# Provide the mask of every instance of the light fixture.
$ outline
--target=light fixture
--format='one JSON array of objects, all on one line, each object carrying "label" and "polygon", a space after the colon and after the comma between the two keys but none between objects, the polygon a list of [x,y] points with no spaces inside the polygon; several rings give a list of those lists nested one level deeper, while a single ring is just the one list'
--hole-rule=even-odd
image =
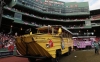
[{"label": "light fixture", "polygon": [[95,29],[94,32],[96,31]]},{"label": "light fixture", "polygon": [[11,24],[11,29],[13,27]]},{"label": "light fixture", "polygon": [[85,36],[87,33],[84,33]]},{"label": "light fixture", "polygon": [[22,28],[21,29],[22,31]]},{"label": "light fixture", "polygon": [[88,30],[87,31],[88,33]]},{"label": "light fixture", "polygon": [[91,34],[94,35],[93,31]]},{"label": "light fixture", "polygon": [[81,32],[80,29],[79,32]]}]

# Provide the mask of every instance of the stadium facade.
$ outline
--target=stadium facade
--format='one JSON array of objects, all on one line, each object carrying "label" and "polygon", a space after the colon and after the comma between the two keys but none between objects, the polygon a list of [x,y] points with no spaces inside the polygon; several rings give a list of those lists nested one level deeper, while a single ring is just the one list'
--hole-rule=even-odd
[{"label": "stadium facade", "polygon": [[13,33],[17,32],[19,33],[23,33],[24,35],[25,30],[31,28],[33,32],[36,31],[32,28],[37,27],[49,25],[62,25],[66,27],[74,33],[74,35],[83,35],[81,36],[85,35],[92,36],[90,35],[96,36],[94,35],[99,36],[99,18],[100,16],[99,9],[97,10],[89,11],[89,6],[88,2],[65,2],[54,0],[11,0],[7,1],[9,0],[4,0],[6,4],[3,8],[2,22],[1,25],[1,33],[2,31],[6,33],[7,33],[12,30]]}]

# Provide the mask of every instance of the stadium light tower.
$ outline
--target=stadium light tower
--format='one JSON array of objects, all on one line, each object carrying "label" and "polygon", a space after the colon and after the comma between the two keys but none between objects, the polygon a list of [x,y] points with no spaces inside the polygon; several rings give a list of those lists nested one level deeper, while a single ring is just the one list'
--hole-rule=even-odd
[{"label": "stadium light tower", "polygon": [[0,0],[0,27],[1,29],[1,24],[3,12],[3,7],[5,3],[4,0]]}]

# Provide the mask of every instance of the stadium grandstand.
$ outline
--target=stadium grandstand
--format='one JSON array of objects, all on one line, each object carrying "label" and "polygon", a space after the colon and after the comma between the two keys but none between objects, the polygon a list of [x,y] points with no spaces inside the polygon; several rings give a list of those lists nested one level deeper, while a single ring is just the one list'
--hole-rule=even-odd
[{"label": "stadium grandstand", "polygon": [[[18,36],[20,36],[29,33],[29,31],[32,31],[32,33],[36,32],[36,28],[39,27],[43,26],[58,25],[62,25],[72,32],[73,33],[74,45],[74,50],[76,46],[76,39],[79,38],[77,39],[84,42],[80,43],[80,47],[79,46],[77,43],[78,48],[86,48],[91,47],[92,49],[92,43],[93,39],[96,37],[97,41],[98,39],[100,40],[100,9],[94,10],[89,11],[89,3],[87,2],[64,2],[56,0],[0,0],[0,51],[1,49],[0,54],[3,52],[3,54],[1,55],[5,54],[4,52],[6,51],[8,52],[7,48],[9,48],[8,46],[13,44],[15,53],[16,53],[15,37]],[[85,42],[83,41],[90,41],[90,42],[89,44],[85,44]],[[92,40],[91,42],[90,39],[91,37],[92,39]],[[83,39],[86,38],[85,40]],[[7,54],[9,53],[5,53]]]},{"label": "stadium grandstand", "polygon": [[15,42],[15,39],[14,39],[18,34],[18,36],[29,33],[30,29],[32,32],[32,33],[36,32],[36,28],[39,27],[43,26],[56,25],[62,25],[72,32],[73,33],[73,37],[78,36],[89,36],[100,37],[100,19],[100,9],[96,10],[89,10],[89,6],[88,2],[64,2],[56,0],[0,0],[0,48],[4,48],[4,50],[7,46],[7,43],[5,42],[9,42],[8,45],[9,45]]},{"label": "stadium grandstand", "polygon": [[100,36],[99,31],[99,21],[100,13],[99,15],[99,10],[100,9],[96,10],[89,11],[89,7],[88,2],[64,2],[56,0],[4,0],[5,4],[5,6],[3,6],[3,12],[1,25],[1,29],[0,31],[5,33],[9,33],[10,31],[13,35],[17,32],[20,35],[25,34],[26,30],[31,28],[33,33],[35,30],[34,28],[43,26],[54,25],[62,25],[64,26],[71,31],[72,31],[75,36]]}]

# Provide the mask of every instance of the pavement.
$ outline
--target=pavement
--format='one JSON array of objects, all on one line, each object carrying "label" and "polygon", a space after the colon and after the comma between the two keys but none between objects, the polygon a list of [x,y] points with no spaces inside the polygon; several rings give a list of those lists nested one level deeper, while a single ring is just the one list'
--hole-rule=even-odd
[{"label": "pavement", "polygon": [[[60,62],[100,62],[100,54],[96,54],[94,53],[94,49],[90,50],[83,50],[73,51],[69,56],[65,56],[65,55],[60,58]],[[27,58],[23,58],[19,57],[11,56],[12,57],[0,58],[0,62],[29,62]],[[39,61],[35,61],[38,62],[45,62],[45,60],[37,60]]]}]

